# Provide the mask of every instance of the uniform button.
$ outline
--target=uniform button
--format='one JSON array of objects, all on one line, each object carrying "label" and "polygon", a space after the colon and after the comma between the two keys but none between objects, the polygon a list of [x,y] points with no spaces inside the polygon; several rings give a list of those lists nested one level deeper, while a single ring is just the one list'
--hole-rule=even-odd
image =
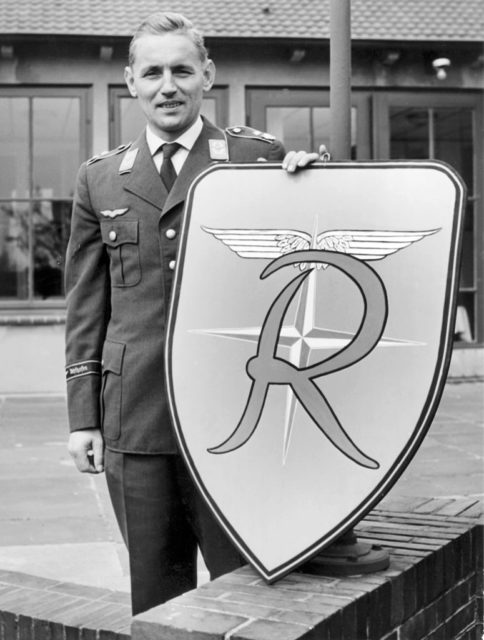
[{"label": "uniform button", "polygon": [[175,260],[171,260],[168,265],[168,266],[170,270],[174,270],[176,265],[176,261]]},{"label": "uniform button", "polygon": [[109,238],[111,241],[115,241],[117,237],[116,231],[112,230],[109,233]]},{"label": "uniform button", "polygon": [[177,234],[175,229],[170,228],[165,231],[165,236],[169,239],[173,239],[175,238]]}]

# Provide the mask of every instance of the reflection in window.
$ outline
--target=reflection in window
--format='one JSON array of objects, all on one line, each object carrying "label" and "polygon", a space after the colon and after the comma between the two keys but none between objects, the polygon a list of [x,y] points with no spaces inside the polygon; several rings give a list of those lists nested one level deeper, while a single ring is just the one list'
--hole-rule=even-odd
[{"label": "reflection in window", "polygon": [[[266,116],[267,130],[277,138],[283,141],[286,149],[301,149],[313,151],[317,151],[322,143],[330,149],[330,107],[266,107]],[[356,107],[351,109],[351,133],[352,158],[356,158]]]},{"label": "reflection in window", "polygon": [[30,212],[29,203],[13,201],[9,203],[0,203],[0,298],[13,298],[24,300],[28,298],[28,287],[30,262],[29,241],[29,220]]},{"label": "reflection in window", "polygon": [[469,198],[466,207],[461,270],[460,289],[455,330],[455,340],[463,342],[475,341],[475,299],[477,287],[475,278],[474,217],[472,197],[474,181],[473,122],[473,110],[469,108],[441,107],[434,108],[410,107],[391,107],[390,112],[390,158],[395,159],[433,159],[445,161],[458,171],[466,184]]},{"label": "reflection in window", "polygon": [[25,97],[1,97],[0,102],[0,198],[23,198],[29,196],[29,139],[28,135],[29,127],[29,100]]},{"label": "reflection in window", "polygon": [[0,301],[25,301],[61,299],[63,295],[63,264],[69,231],[74,184],[81,157],[80,118],[80,96],[39,96],[33,95],[13,96],[0,96],[0,159],[2,169],[0,173]]},{"label": "reflection in window", "polygon": [[58,198],[73,197],[73,180],[79,167],[80,130],[79,132],[80,105],[78,98],[71,97],[65,98],[55,97],[43,98],[33,98],[33,130],[32,134],[33,150],[33,198]]}]

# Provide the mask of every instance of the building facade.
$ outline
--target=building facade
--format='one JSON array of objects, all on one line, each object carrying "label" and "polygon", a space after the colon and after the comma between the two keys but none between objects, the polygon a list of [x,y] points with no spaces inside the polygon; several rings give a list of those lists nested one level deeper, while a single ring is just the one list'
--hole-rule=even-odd
[{"label": "building facade", "polygon": [[[219,125],[247,124],[282,138],[287,148],[317,149],[322,142],[329,146],[329,0],[249,0],[243,3],[224,0],[177,0],[169,3],[155,0],[105,0],[101,3],[90,0],[0,0],[0,350],[13,366],[0,373],[0,392],[63,391],[62,368],[64,301],[63,280],[64,254],[69,234],[70,210],[78,166],[88,157],[134,139],[144,124],[137,103],[130,97],[123,80],[130,34],[143,17],[155,10],[178,10],[189,17],[202,28],[217,69],[216,85],[205,100],[204,114]],[[451,375],[458,377],[484,376],[483,152],[484,4],[481,0],[467,0],[465,4],[447,0],[352,0],[352,158],[357,159],[439,159],[451,164],[462,176],[467,186],[466,224]]]}]

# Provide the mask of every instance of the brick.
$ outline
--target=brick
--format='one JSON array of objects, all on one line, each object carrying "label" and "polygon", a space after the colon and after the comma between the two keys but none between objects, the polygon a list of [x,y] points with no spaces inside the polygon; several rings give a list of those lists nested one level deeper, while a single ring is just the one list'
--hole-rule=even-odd
[{"label": "brick", "polygon": [[64,640],[64,626],[61,624],[56,622],[50,621],[49,624],[51,636],[50,640]]},{"label": "brick", "polygon": [[272,622],[261,620],[255,620],[237,630],[233,634],[229,634],[225,639],[230,640],[300,640],[308,638],[311,636],[315,637],[312,631],[300,625],[296,625],[282,622]]},{"label": "brick", "polygon": [[[45,619],[49,619],[54,615],[71,608],[75,608],[79,601],[74,598],[67,596],[59,595],[44,602],[38,603],[38,607],[34,615],[39,618]],[[81,601],[85,603],[85,600]]]},{"label": "brick", "polygon": [[[414,513],[421,513],[434,514],[438,513],[447,506],[452,504],[454,500],[448,499],[444,499],[434,498],[420,505],[413,509]],[[455,515],[454,513],[450,515]]]},{"label": "brick", "polygon": [[45,591],[41,591],[29,589],[25,591],[24,600],[16,604],[15,607],[16,612],[20,614],[40,617],[42,610],[52,602],[52,595]]},{"label": "brick", "polygon": [[119,640],[119,635],[115,632],[111,630],[101,629],[98,633],[93,639],[94,640]]},{"label": "brick", "polygon": [[316,613],[317,612],[280,610],[271,617],[271,619],[312,627],[316,627],[321,624],[321,623],[326,616],[326,614]]},{"label": "brick", "polygon": [[288,589],[298,591],[305,591],[315,593],[323,592],[330,589],[338,586],[339,580],[333,577],[319,576],[304,573],[296,572],[287,576],[282,580],[274,585],[275,588],[280,587],[284,589]]},{"label": "brick", "polygon": [[368,615],[369,607],[369,600],[371,596],[368,593],[366,596],[358,600],[356,604],[356,633],[355,638],[362,639],[362,640],[367,638]]},{"label": "brick", "polygon": [[450,638],[457,638],[458,635],[473,623],[475,611],[474,604],[471,602],[466,606],[457,611],[446,623],[445,628]]},{"label": "brick", "polygon": [[223,584],[224,585],[238,585],[242,584],[247,585],[260,584],[264,584],[264,581],[256,576],[251,574],[239,574],[234,572],[230,572],[222,576],[215,581],[215,585]]},{"label": "brick", "polygon": [[88,628],[80,628],[79,633],[80,640],[98,640],[98,635],[97,630]]},{"label": "brick", "polygon": [[222,599],[230,598],[231,601],[252,602],[259,605],[263,598],[266,606],[277,606],[283,608],[290,608],[294,602],[300,602],[308,599],[308,595],[302,592],[286,590],[277,590],[266,587],[250,587],[238,586]]},{"label": "brick", "polygon": [[479,525],[474,527],[471,531],[472,547],[472,553],[475,560],[475,568],[482,570],[484,563],[484,526]]},{"label": "brick", "polygon": [[350,638],[357,638],[357,603],[353,602],[346,606],[344,610],[341,615],[341,636],[342,640],[346,640]]},{"label": "brick", "polygon": [[403,594],[404,616],[404,620],[409,619],[416,612],[416,572],[415,567],[410,567],[403,575]]},{"label": "brick", "polygon": [[441,549],[438,549],[428,557],[427,582],[427,597],[429,601],[435,600],[444,590],[444,556]]},{"label": "brick", "polygon": [[327,640],[345,640],[342,631],[342,621],[344,613],[339,611],[324,620],[324,621],[320,627],[317,631],[316,638],[324,637],[329,639]]},{"label": "brick", "polygon": [[36,640],[51,640],[51,629],[50,624],[48,620],[38,619],[34,618],[32,626],[32,637]]},{"label": "brick", "polygon": [[65,640],[80,640],[80,631],[79,627],[70,625],[64,625],[64,628]]},{"label": "brick", "polygon": [[0,572],[0,581],[16,586],[40,589],[46,589],[56,585],[59,583],[58,581],[19,572],[2,571],[4,572]]},{"label": "brick", "polygon": [[84,599],[79,599],[76,604],[65,608],[61,611],[53,613],[51,617],[54,621],[63,623],[64,625],[87,626],[86,621],[92,618],[92,617],[98,609],[104,607],[104,604],[97,604]]},{"label": "brick", "polygon": [[15,606],[21,606],[22,604],[28,597],[30,593],[29,591],[20,587],[12,587],[11,591],[4,594],[0,597],[0,609],[7,610],[15,610]]},{"label": "brick", "polygon": [[208,612],[213,611],[244,616],[248,618],[252,617],[263,618],[271,618],[279,612],[278,607],[271,607],[260,605],[251,605],[249,610],[246,603],[231,602],[229,597],[223,600],[217,599],[217,600],[199,597],[189,594],[189,595],[178,598],[176,602],[182,606],[198,607]]},{"label": "brick", "polygon": [[95,601],[102,600],[115,593],[109,590],[97,587],[87,586],[79,584],[64,582],[56,582],[49,587],[49,591],[57,592],[68,595],[85,598]]},{"label": "brick", "polygon": [[475,504],[480,504],[478,499],[473,498],[468,499],[454,500],[449,504],[442,507],[438,512],[439,515],[450,516],[457,516],[463,514],[466,510],[472,508]]},{"label": "brick", "polygon": [[18,615],[18,640],[33,640],[33,622],[31,616]]},{"label": "brick", "polygon": [[382,585],[369,596],[368,636],[371,638],[379,638],[392,629],[390,616],[391,596],[391,585],[387,582]]},{"label": "brick", "polygon": [[456,555],[453,543],[449,543],[441,548],[444,555],[444,562],[443,560],[444,570],[443,574],[444,578],[444,589],[446,590],[450,588],[455,583],[457,570],[456,569],[456,565],[458,561]]},{"label": "brick", "polygon": [[111,604],[101,601],[97,604],[92,603],[91,607],[81,614],[80,617],[71,619],[69,623],[79,623],[82,627],[86,627],[92,629],[101,629],[112,630],[113,626],[122,622],[126,622],[131,617],[130,610],[126,607],[122,607],[119,605]]},{"label": "brick", "polygon": [[173,602],[169,602],[152,609],[133,618],[132,629],[132,640],[178,640],[195,640],[193,630],[196,629],[198,635],[205,640],[218,640],[246,621],[245,617],[217,614],[207,616],[203,610],[181,606]]},{"label": "brick", "polygon": [[399,625],[403,622],[405,613],[404,600],[404,579],[402,575],[400,575],[390,581],[390,626],[395,627]]},{"label": "brick", "polygon": [[413,640],[426,637],[431,629],[426,628],[426,620],[423,612],[419,612],[403,624],[400,628],[399,634],[400,638],[399,640]]},{"label": "brick", "polygon": [[425,640],[451,640],[451,637],[447,635],[446,629],[444,624],[442,624],[430,633]]},{"label": "brick", "polygon": [[17,636],[17,617],[14,613],[4,612],[0,611],[0,640],[15,640]]},{"label": "brick", "polygon": [[103,600],[103,601],[116,603],[125,605],[131,607],[131,594],[127,592],[110,592]]}]

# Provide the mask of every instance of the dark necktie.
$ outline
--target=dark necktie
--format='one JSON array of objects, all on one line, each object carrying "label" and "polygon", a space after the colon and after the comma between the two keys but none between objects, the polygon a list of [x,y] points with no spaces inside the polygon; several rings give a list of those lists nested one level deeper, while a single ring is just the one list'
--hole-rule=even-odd
[{"label": "dark necktie", "polygon": [[180,147],[179,143],[165,143],[162,147],[163,157],[163,161],[160,172],[160,175],[167,190],[170,191],[176,179],[177,175],[171,159],[172,157]]}]

